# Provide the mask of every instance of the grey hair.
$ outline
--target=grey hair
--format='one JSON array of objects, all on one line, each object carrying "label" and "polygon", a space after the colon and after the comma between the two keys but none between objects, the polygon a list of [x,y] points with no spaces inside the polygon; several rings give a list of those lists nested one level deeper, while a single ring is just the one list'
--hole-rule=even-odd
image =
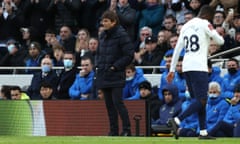
[{"label": "grey hair", "polygon": [[219,83],[214,81],[212,82],[210,82],[209,85],[209,89],[214,88],[216,88],[218,92],[221,92],[221,87]]},{"label": "grey hair", "polygon": [[148,30],[150,33],[151,36],[152,34],[152,28],[151,28],[147,26],[143,26],[140,30],[140,32],[144,30]]}]

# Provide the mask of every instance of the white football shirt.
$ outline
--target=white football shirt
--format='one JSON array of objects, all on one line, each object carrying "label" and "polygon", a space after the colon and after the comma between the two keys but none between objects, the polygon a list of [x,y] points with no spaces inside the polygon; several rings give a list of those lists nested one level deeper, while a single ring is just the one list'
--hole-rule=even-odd
[{"label": "white football shirt", "polygon": [[216,43],[220,45],[224,44],[224,39],[217,32],[210,23],[206,20],[196,17],[191,20],[185,24],[184,25],[181,30],[179,38],[175,48],[171,63],[170,72],[174,72],[180,53],[183,48],[185,48],[185,53],[183,61],[183,72],[190,71],[203,71],[208,72],[207,61],[208,49],[210,42],[210,38],[212,38]]}]

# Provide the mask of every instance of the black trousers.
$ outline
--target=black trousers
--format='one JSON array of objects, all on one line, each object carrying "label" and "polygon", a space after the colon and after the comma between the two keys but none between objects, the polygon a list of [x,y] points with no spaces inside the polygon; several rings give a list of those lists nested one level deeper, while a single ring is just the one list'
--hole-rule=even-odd
[{"label": "black trousers", "polygon": [[130,130],[130,122],[129,118],[128,111],[125,106],[122,99],[122,91],[123,91],[122,87],[119,87],[115,88],[103,88],[102,90],[104,94],[105,102],[108,114],[110,125],[110,132],[113,134],[118,135],[119,130],[118,121],[118,112],[120,116],[122,123],[123,128],[122,128],[124,132],[129,132]]}]

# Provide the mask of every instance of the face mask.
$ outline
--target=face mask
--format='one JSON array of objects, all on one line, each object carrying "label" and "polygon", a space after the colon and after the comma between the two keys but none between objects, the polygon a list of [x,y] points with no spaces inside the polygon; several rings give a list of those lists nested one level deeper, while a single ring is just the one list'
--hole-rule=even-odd
[{"label": "face mask", "polygon": [[209,97],[212,98],[217,98],[219,96],[216,94],[209,94]]},{"label": "face mask", "polygon": [[64,59],[63,62],[65,68],[72,68],[73,64],[73,61],[68,59]]},{"label": "face mask", "polygon": [[237,69],[235,68],[229,68],[228,71],[230,74],[230,75],[234,75],[237,71]]},{"label": "face mask", "polygon": [[130,81],[135,77],[132,76],[127,78],[126,77],[126,81]]},{"label": "face mask", "polygon": [[50,72],[51,69],[49,65],[42,65],[42,72],[46,72],[44,73]]},{"label": "face mask", "polygon": [[185,96],[187,99],[191,98],[189,91],[185,91]]},{"label": "face mask", "polygon": [[10,46],[9,44],[7,48],[9,53],[11,53],[13,50],[15,46],[14,44],[10,44]]}]

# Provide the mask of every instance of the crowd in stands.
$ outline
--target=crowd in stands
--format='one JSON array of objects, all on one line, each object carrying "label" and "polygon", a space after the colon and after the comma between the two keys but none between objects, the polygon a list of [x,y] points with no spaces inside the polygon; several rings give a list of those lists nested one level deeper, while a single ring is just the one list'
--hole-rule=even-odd
[{"label": "crowd in stands", "polygon": [[[226,1],[220,0],[0,0],[0,67],[15,67],[19,66],[26,67],[25,69],[1,69],[0,74],[34,74],[31,83],[28,88],[21,88],[17,86],[2,85],[0,93],[1,99],[38,100],[49,100],[53,99],[70,100],[80,100],[105,99],[101,90],[96,88],[94,78],[94,71],[95,57],[99,43],[98,38],[104,30],[101,25],[101,16],[104,11],[109,10],[114,11],[118,16],[121,25],[127,32],[135,47],[134,59],[132,60],[132,64],[125,68],[126,83],[123,92],[123,100],[145,100],[150,103],[152,120],[152,125],[161,125],[168,126],[168,120],[177,115],[188,106],[193,100],[189,94],[182,71],[182,61],[184,57],[184,49],[181,53],[177,66],[174,79],[172,84],[168,84],[166,79],[170,66],[171,60],[178,38],[181,28],[185,23],[197,16],[200,9],[205,3],[211,6],[215,9],[214,19],[210,22],[221,36],[223,36],[225,43],[221,46],[212,41],[209,47],[209,56],[232,49],[236,47],[240,46],[240,5],[238,0],[230,0]],[[227,58],[226,67],[228,71],[224,76],[220,75],[221,68],[213,66],[210,59],[208,63],[209,73],[209,81],[208,102],[206,107],[207,113],[207,124],[209,133],[215,136],[240,136],[240,76],[239,61],[233,57],[239,55],[239,49],[238,51],[219,56],[217,58]],[[179,131],[179,136],[196,136],[199,131],[196,113],[182,122]],[[160,83],[159,87],[153,86],[143,75],[153,73],[161,74]],[[160,66],[160,68],[152,68],[142,69],[135,66]],[[63,69],[53,69],[53,67],[63,67]],[[40,67],[40,69],[31,69],[31,67]]]}]

